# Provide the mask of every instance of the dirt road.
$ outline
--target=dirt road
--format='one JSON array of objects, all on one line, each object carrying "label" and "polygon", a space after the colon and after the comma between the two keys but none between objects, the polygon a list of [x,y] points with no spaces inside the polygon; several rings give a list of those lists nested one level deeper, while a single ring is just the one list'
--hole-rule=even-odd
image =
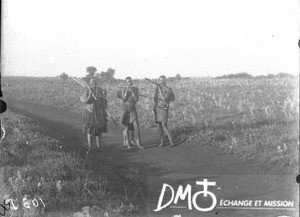
[{"label": "dirt road", "polygon": [[[148,211],[153,216],[172,216],[176,215],[187,216],[286,216],[298,216],[298,195],[299,187],[295,181],[297,168],[287,168],[283,171],[267,170],[262,168],[254,162],[244,161],[235,156],[222,153],[210,144],[182,143],[175,147],[158,147],[158,134],[150,130],[143,130],[141,134],[145,149],[141,150],[136,148],[129,150],[122,147],[122,133],[120,129],[110,125],[109,133],[105,134],[103,140],[103,146],[104,152],[94,153],[88,157],[89,163],[106,175],[111,185],[112,190],[121,192],[127,190],[130,197],[139,197],[147,206]],[[53,107],[9,100],[8,107],[11,111],[24,114],[32,118],[37,123],[47,129],[47,133],[64,141],[66,149],[77,152],[84,155],[86,148],[86,142],[81,131],[81,119],[80,115],[61,110]],[[195,198],[194,204],[191,197],[191,210],[188,209],[188,199],[179,200],[178,204],[171,203],[160,211],[154,212],[157,207],[160,194],[164,183],[172,186],[175,195],[179,185],[184,187],[189,183],[192,187],[192,194]],[[203,186],[196,185],[196,181],[203,181],[204,179],[217,184],[208,188],[217,198],[217,202],[212,211],[206,212],[197,210],[195,204],[202,208],[211,206],[212,200],[202,195],[194,196],[198,191],[202,191]],[[224,207],[223,200],[252,201],[253,205],[238,207],[233,205]],[[293,201],[292,207],[272,206],[264,201]],[[168,187],[162,205],[166,204],[170,198],[171,189]],[[254,206],[254,201],[262,200],[261,205]]]}]

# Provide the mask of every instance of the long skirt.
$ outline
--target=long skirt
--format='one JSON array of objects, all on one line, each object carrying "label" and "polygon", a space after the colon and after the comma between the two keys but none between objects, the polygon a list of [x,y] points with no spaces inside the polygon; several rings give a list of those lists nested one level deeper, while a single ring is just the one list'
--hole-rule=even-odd
[{"label": "long skirt", "polygon": [[107,123],[108,121],[105,116],[103,111],[99,111],[95,112],[96,111],[91,112],[86,109],[85,109],[83,113],[83,131],[85,134],[89,134],[93,136],[100,136],[102,132],[103,133],[106,133],[107,131]]}]

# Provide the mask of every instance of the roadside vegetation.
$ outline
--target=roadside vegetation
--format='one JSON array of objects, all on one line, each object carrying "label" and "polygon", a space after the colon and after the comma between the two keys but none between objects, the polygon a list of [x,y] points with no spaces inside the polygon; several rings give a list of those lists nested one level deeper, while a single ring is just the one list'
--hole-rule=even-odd
[{"label": "roadside vegetation", "polygon": [[26,117],[8,111],[1,115],[2,121],[2,127],[4,127],[6,134],[0,145],[0,193],[1,205],[3,200],[10,204],[10,210],[6,212],[6,216],[26,216],[30,217],[37,216],[51,216],[55,217],[82,216],[99,216],[138,216],[142,212],[138,205],[127,197],[111,192],[107,179],[85,162],[85,158],[73,153],[64,152],[64,145],[57,139],[47,136],[45,131]]},{"label": "roadside vegetation", "polygon": [[[253,79],[225,79],[201,78],[171,79],[170,85],[174,90],[177,99],[171,104],[169,124],[176,141],[185,140],[190,141],[185,145],[203,145],[214,146],[229,154],[237,155],[244,159],[254,160],[264,167],[269,168],[275,166],[279,169],[289,166],[296,166],[299,162],[299,87],[296,78],[280,77]],[[79,99],[83,89],[70,78],[63,81],[58,78],[37,78],[3,77],[4,94],[9,98],[19,100],[24,100],[58,107],[71,112],[81,113],[82,106]],[[121,101],[116,97],[117,91],[125,84],[119,80],[113,80],[109,81],[100,79],[100,85],[108,91],[108,104],[110,113],[120,122],[121,112]],[[151,99],[141,97],[137,107],[139,115],[140,124],[142,128],[155,128],[152,111],[153,103]],[[135,80],[135,84],[139,87],[140,93],[151,97],[155,88],[154,85],[144,80]]]}]

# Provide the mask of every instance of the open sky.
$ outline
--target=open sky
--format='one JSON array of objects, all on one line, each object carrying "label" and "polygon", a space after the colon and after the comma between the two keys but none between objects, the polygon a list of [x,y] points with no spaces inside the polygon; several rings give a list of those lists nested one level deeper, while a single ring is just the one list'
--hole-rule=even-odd
[{"label": "open sky", "polygon": [[255,75],[284,72],[299,75],[299,49],[297,45],[299,37],[299,0],[293,0],[2,0],[2,20],[1,72],[5,75],[36,76],[56,76],[64,72],[73,76],[84,76],[86,67],[91,65],[97,68],[98,72],[105,71],[109,67],[116,69],[115,77],[124,78],[129,75],[135,78],[149,77],[153,78],[163,74],[167,76],[174,76],[178,73],[182,76],[216,76],[233,73],[246,72]]}]

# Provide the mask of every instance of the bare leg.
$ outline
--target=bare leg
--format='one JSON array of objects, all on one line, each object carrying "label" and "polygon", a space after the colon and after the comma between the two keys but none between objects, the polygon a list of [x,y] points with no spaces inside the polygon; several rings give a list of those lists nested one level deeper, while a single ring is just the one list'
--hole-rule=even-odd
[{"label": "bare leg", "polygon": [[134,130],[130,130],[129,133],[130,138],[129,139],[129,143],[134,146],[135,146],[134,139]]},{"label": "bare leg", "polygon": [[125,143],[128,149],[132,148],[131,147],[130,144],[129,131],[127,126],[125,126],[124,132],[125,130],[124,134],[126,138],[126,142]]},{"label": "bare leg", "polygon": [[138,120],[136,120],[133,122],[134,130],[135,138],[141,140],[140,135],[140,131],[139,124]]},{"label": "bare leg", "polygon": [[143,149],[141,142],[140,134],[140,130],[138,121],[137,119],[133,122],[134,128],[135,129],[134,132],[135,132],[136,144],[140,149]]},{"label": "bare leg", "polygon": [[164,143],[164,130],[161,122],[158,123],[159,127],[159,131],[160,139],[160,143],[159,147],[163,147]]},{"label": "bare leg", "polygon": [[92,141],[91,134],[87,134],[88,147],[88,151],[90,151],[92,147]]},{"label": "bare leg", "polygon": [[96,137],[96,144],[98,149],[100,149],[101,142],[102,134],[101,132],[98,137],[97,135]]},{"label": "bare leg", "polygon": [[167,123],[168,122],[164,122],[163,124],[162,122],[162,125],[164,129],[164,130],[166,133],[170,142],[171,146],[171,147],[175,145],[173,141],[172,135],[171,134],[168,128]]},{"label": "bare leg", "polygon": [[124,129],[123,132],[123,146],[128,146],[128,141],[126,129]]}]

